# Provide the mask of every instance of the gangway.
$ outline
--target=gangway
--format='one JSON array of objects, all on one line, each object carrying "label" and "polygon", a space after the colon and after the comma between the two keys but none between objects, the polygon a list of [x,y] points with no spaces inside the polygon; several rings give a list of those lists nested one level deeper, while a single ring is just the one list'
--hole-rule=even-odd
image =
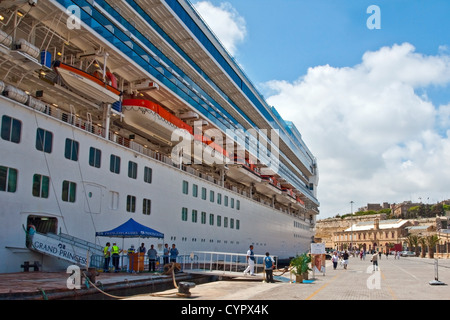
[{"label": "gangway", "polygon": [[[189,255],[183,256],[180,262],[183,272],[188,273],[206,275],[212,275],[231,278],[244,277],[244,271],[247,267],[246,254],[238,253],[203,251],[194,251]],[[255,268],[254,272],[255,276],[251,277],[249,274],[248,278],[253,278],[256,280],[260,280],[265,278],[264,267],[264,261],[265,255],[254,255],[255,259]],[[275,261],[275,269],[277,269],[277,256],[271,256]]]},{"label": "gangway", "polygon": [[103,256],[103,250],[101,246],[63,233],[57,234],[49,233],[45,234],[37,232],[33,233],[27,232],[27,247],[31,250],[47,255],[59,258],[79,266],[88,267],[92,267],[93,257]]}]

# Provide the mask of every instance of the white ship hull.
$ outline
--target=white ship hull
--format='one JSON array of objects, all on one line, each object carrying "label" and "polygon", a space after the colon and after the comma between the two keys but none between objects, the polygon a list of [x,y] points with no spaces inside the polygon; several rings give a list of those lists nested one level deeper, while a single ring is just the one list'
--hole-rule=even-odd
[{"label": "white ship hull", "polygon": [[[55,257],[58,249],[42,242],[33,248],[24,230],[33,224],[40,239],[71,236],[103,247],[106,242],[116,242],[124,249],[143,241],[148,249],[152,243],[161,252],[164,243],[176,244],[180,254],[188,256],[194,251],[211,251],[245,253],[251,243],[256,254],[269,253],[283,260],[308,251],[312,239],[319,203],[317,196],[318,173],[316,160],[292,123],[288,124],[263,99],[234,60],[226,52],[197,14],[189,1],[153,1],[155,5],[140,5],[141,1],[89,1],[39,0],[35,6],[9,1],[0,7],[0,13],[5,19],[1,30],[12,36],[0,43],[0,224],[0,273],[21,271],[26,262],[38,262],[45,271],[65,270],[72,262]],[[164,239],[127,239],[96,237],[96,233],[116,228],[130,219],[164,234]],[[73,250],[70,255],[79,259],[82,251]],[[188,135],[172,135],[177,128]]]},{"label": "white ship hull", "polygon": [[[287,258],[308,250],[310,240],[313,235],[307,222],[256,201],[175,167],[142,154],[20,104],[0,96],[1,115],[7,115],[22,122],[22,140],[19,145],[0,139],[1,165],[18,171],[17,192],[0,192],[0,211],[2,242],[0,251],[3,261],[0,265],[0,272],[18,272],[24,261],[39,261],[45,270],[65,269],[67,262],[31,252],[25,245],[25,233],[22,226],[26,226],[29,216],[57,219],[57,232],[63,232],[102,245],[108,241],[116,241],[121,247],[122,239],[95,238],[95,231],[111,230],[131,218],[165,234],[164,240],[152,239],[141,239],[148,249],[150,244],[175,243],[181,254],[188,255],[192,251],[246,252],[250,243],[255,245],[255,253],[262,254],[268,251],[280,258]],[[35,174],[50,176],[51,186],[48,199],[35,198],[32,193],[32,181]],[[53,132],[53,151],[49,154],[35,149],[37,127]],[[64,158],[64,147],[66,138],[80,142],[79,161],[75,162]],[[76,182],[76,200],[72,203],[61,201],[61,186],[64,181]],[[95,168],[89,165],[88,160],[90,146],[102,150],[101,168]],[[116,174],[109,171],[109,158],[111,154],[121,157],[121,173]],[[138,164],[138,179],[132,179],[127,176],[128,160]],[[126,205],[127,194],[136,197],[136,212],[127,212]],[[142,171],[145,166],[152,168],[152,183],[143,182]],[[147,215],[142,214],[142,202],[144,198],[151,199],[151,213]],[[125,250],[132,244],[139,246],[138,239],[124,239]],[[234,227],[224,227],[224,218],[234,219]],[[188,182],[188,195],[182,192],[183,180]],[[192,196],[192,187],[195,183],[198,187],[198,197]],[[192,210],[197,210],[198,215],[197,222],[192,222]],[[187,221],[182,220],[182,209],[187,207]],[[201,194],[202,187],[207,189],[207,199],[203,200]],[[201,212],[206,212],[206,223],[201,222]],[[221,216],[221,226],[217,226],[217,216]],[[214,192],[214,202],[210,200],[210,191]],[[210,225],[210,214],[214,215],[213,225]],[[221,194],[221,204],[217,203],[217,195]],[[228,196],[228,206],[223,205]],[[230,208],[233,200],[235,208]],[[235,227],[239,220],[239,230]],[[298,224],[305,226],[299,229]]]}]

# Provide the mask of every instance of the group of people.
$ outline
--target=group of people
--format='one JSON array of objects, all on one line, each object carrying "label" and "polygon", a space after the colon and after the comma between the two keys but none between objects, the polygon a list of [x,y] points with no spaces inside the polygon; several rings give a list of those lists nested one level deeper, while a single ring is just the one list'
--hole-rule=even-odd
[{"label": "group of people", "polygon": [[[136,250],[133,244],[126,252],[129,257],[128,271],[132,273],[133,265],[133,253],[146,253],[148,258],[148,271],[156,271],[156,263],[159,259],[158,253],[153,244],[151,244],[150,249],[147,251],[143,242],[140,247]],[[119,248],[115,242],[112,246],[109,241],[104,248],[104,272],[109,272],[109,266],[112,258],[112,264],[114,268],[114,272],[119,272],[120,253],[125,252]],[[167,243],[164,246],[162,258],[164,265],[169,263],[176,262],[179,252],[174,243],[170,249]],[[274,283],[273,274],[275,263],[274,259],[270,255],[267,251],[264,260],[264,268],[266,275],[266,282]],[[247,250],[246,260],[248,265],[244,272],[244,275],[250,274],[251,276],[255,276],[254,272],[255,270],[255,263],[256,261],[253,249],[253,245],[250,245],[248,252]]]},{"label": "group of people", "polygon": [[[269,252],[266,252],[266,257],[264,257],[264,268],[266,276],[266,282],[274,283],[273,272],[273,268],[274,270],[275,263],[274,259],[270,256]],[[254,272],[255,268],[255,263],[256,261],[253,250],[253,245],[250,245],[246,255],[246,260],[248,265],[246,269],[244,271],[244,275],[250,274],[250,276],[255,276]]]},{"label": "group of people", "polygon": [[345,251],[338,254],[337,250],[336,252],[335,250],[332,255],[331,260],[333,264],[333,269],[336,270],[339,262],[344,266],[344,269],[347,269],[348,264],[349,254],[347,250],[345,250]]},{"label": "group of people", "polygon": [[[331,260],[333,264],[333,270],[337,268],[339,262],[343,265],[344,269],[347,269],[349,254],[347,250],[338,254],[338,252],[334,250]],[[383,252],[379,251],[372,250],[371,254],[372,254],[370,262],[372,262],[373,266],[373,271],[377,271],[378,269],[378,260],[382,258],[382,253]],[[360,260],[365,260],[366,254],[367,253],[363,250],[362,249],[359,253]],[[393,251],[392,254],[394,255],[394,259],[400,259],[400,251]],[[385,251],[386,258],[387,260],[391,253],[389,251]]]},{"label": "group of people", "polygon": [[[140,246],[136,251],[134,245],[131,245],[127,252],[128,258],[128,272],[132,272],[133,268],[134,258],[135,253],[147,254],[148,260],[148,271],[152,272],[156,271],[156,266],[159,259],[159,254],[152,243],[147,252],[144,242]],[[120,254],[125,251],[119,248],[115,242],[111,247],[110,242],[107,242],[103,250],[104,258],[104,272],[109,272],[109,266],[112,259],[112,265],[114,268],[114,272],[119,272],[120,270],[119,264],[120,260]],[[162,258],[164,265],[172,262],[176,262],[179,252],[174,243],[170,249],[167,243],[164,246]]]}]

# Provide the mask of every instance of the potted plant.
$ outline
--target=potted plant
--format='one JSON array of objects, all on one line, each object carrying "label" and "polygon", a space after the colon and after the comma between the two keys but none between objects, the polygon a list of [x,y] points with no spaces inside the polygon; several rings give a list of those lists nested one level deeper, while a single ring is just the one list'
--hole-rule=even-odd
[{"label": "potted plant", "polygon": [[296,283],[302,283],[303,281],[308,279],[308,271],[310,271],[309,264],[311,261],[311,257],[305,253],[301,255],[298,255],[294,258],[293,258],[290,263],[291,269],[292,267],[291,271],[296,277]]}]

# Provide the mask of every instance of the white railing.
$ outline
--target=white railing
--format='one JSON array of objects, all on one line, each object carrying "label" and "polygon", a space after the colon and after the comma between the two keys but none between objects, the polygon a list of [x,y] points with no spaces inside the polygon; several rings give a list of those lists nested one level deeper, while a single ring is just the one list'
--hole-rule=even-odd
[{"label": "white railing", "polygon": [[[243,272],[248,265],[246,258],[247,254],[238,253],[203,251],[195,251],[188,255],[176,261],[180,263],[183,270],[189,269],[194,270],[199,270],[207,272],[218,271],[225,272]],[[262,272],[264,271],[264,261],[265,255],[254,255],[255,259],[255,273]],[[277,267],[277,262],[278,260],[277,256],[271,256],[275,261],[275,270]]]}]

